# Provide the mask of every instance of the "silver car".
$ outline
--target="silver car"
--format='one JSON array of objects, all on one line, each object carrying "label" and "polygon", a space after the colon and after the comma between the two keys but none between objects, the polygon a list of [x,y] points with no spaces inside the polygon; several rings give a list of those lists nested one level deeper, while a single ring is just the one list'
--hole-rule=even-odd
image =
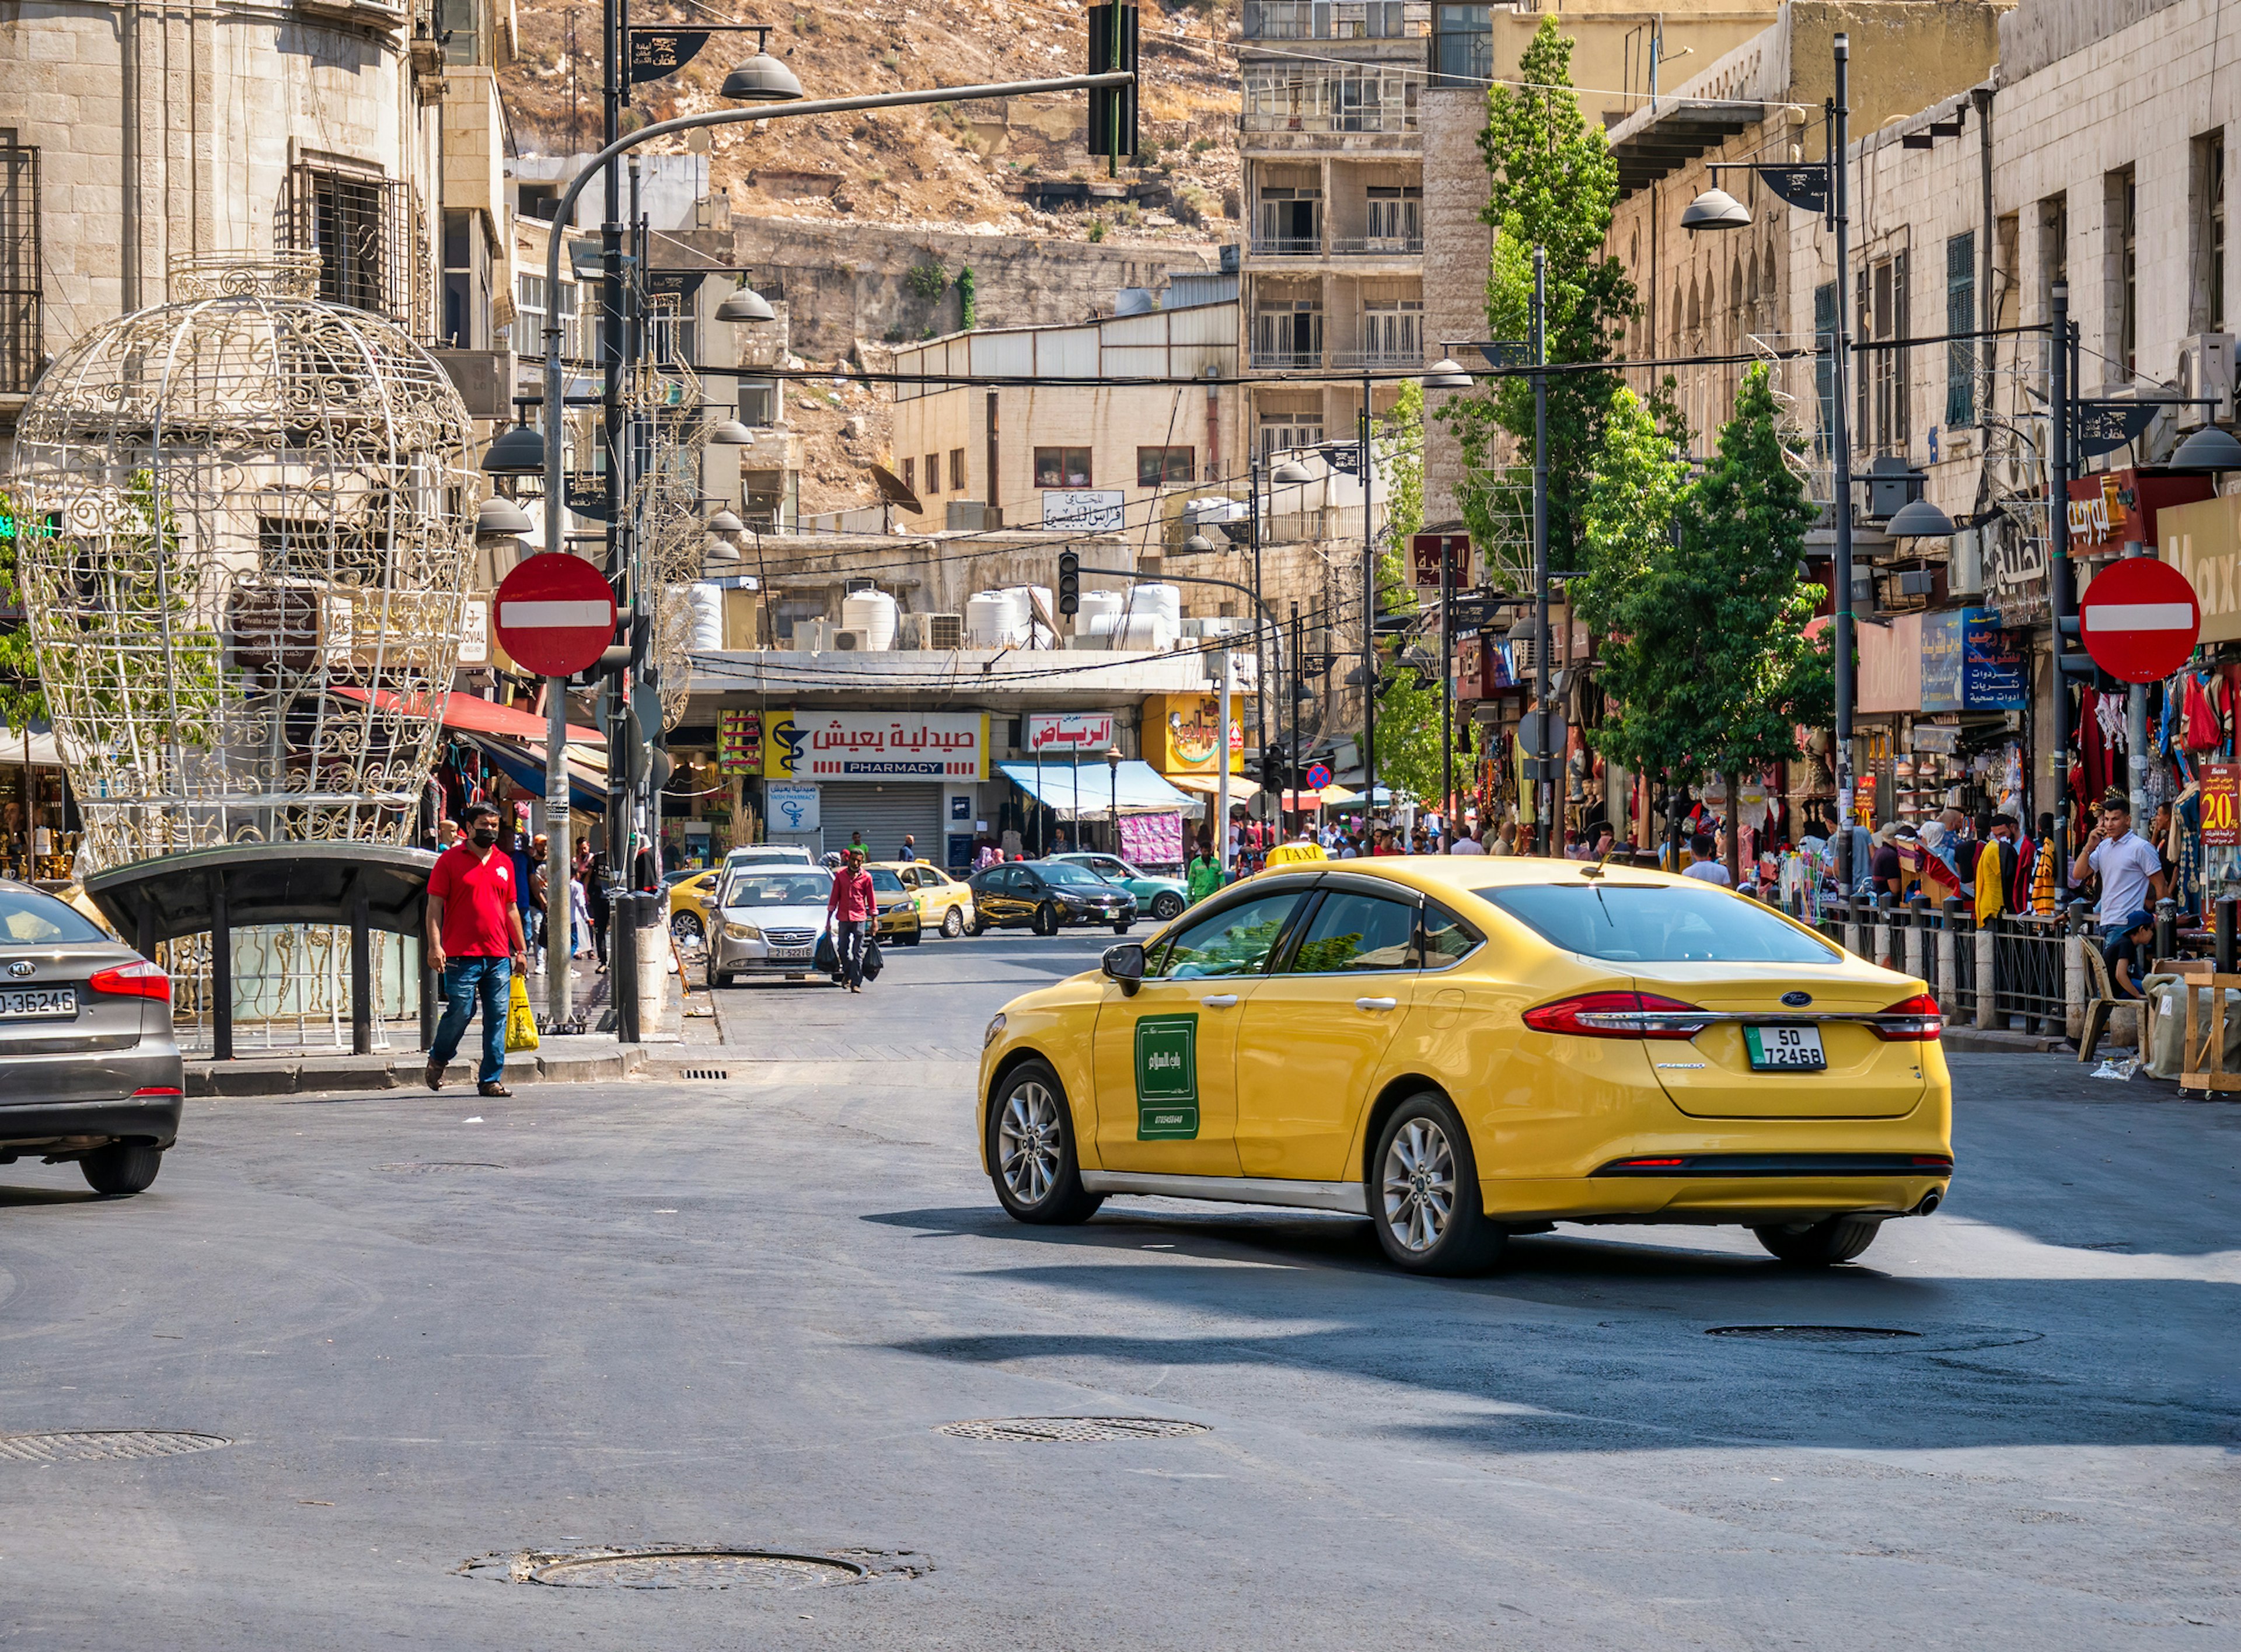
[{"label": "silver car", "polygon": [[150,1187],[177,1133],[183,1101],[183,1067],[172,1024],[171,981],[164,971],[61,900],[20,882],[0,880],[0,1165],[35,1154],[48,1163],[76,1161],[96,1193],[130,1194]]},{"label": "silver car", "polygon": [[715,896],[706,901],[707,980],[711,988],[727,987],[740,975],[773,975],[803,980],[815,974],[815,946],[825,927],[833,874],[822,867],[776,862],[726,870]]}]

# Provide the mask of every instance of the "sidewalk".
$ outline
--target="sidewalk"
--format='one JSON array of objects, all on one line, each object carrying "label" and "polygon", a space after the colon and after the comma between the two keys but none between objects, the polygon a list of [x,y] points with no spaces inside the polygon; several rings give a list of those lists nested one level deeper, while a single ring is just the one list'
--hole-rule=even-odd
[{"label": "sidewalk", "polygon": [[[667,1066],[705,1047],[712,1052],[719,1041],[717,1022],[708,1014],[710,999],[694,977],[686,1014],[681,1014],[673,978],[662,1026],[639,1045],[623,1045],[615,1038],[608,976],[585,960],[574,969],[573,1001],[584,1013],[587,1033],[545,1034],[539,1050],[509,1054],[504,1075],[507,1085],[617,1080],[652,1063]],[[186,1095],[242,1097],[424,1087],[425,1053],[418,1048],[418,1019],[386,1024],[390,1049],[360,1056],[342,1053],[249,1049],[248,1028],[237,1037],[237,1059],[220,1064],[204,1053],[189,1053],[184,1065]],[[471,1026],[448,1072],[445,1094],[472,1094],[481,1035],[478,1017]],[[541,1000],[545,975],[530,976],[532,1001]]]}]

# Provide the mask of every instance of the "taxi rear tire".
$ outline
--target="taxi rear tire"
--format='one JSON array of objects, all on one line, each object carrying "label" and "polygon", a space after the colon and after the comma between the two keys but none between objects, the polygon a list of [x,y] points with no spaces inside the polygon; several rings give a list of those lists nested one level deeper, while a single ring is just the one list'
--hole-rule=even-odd
[{"label": "taxi rear tire", "polygon": [[1862,1254],[1877,1238],[1882,1223],[1878,1218],[1833,1217],[1813,1224],[1780,1224],[1754,1227],[1754,1234],[1763,1247],[1779,1261],[1796,1266],[1826,1267],[1850,1261]]},{"label": "taxi rear tire", "polygon": [[1104,1196],[1089,1193],[1080,1180],[1071,1113],[1057,1074],[1045,1061],[1032,1058],[1010,1069],[1001,1080],[989,1112],[991,1180],[1000,1203],[1013,1219],[1034,1225],[1072,1225],[1088,1220],[1102,1205]]},{"label": "taxi rear tire", "polygon": [[1502,1256],[1508,1233],[1485,1218],[1469,1136],[1448,1100],[1435,1091],[1424,1091],[1405,1099],[1388,1117],[1379,1136],[1368,1189],[1369,1211],[1381,1247],[1390,1262],[1405,1271],[1431,1276],[1454,1276],[1484,1271]]},{"label": "taxi rear tire", "polygon": [[940,925],[940,933],[945,939],[954,940],[964,933],[965,924],[963,917],[959,909],[953,906],[945,913]]}]

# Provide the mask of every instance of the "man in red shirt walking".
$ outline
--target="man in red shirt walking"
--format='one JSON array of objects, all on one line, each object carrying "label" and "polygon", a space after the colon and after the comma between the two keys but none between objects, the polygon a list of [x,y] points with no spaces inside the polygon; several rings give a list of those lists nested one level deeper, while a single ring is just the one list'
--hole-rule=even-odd
[{"label": "man in red shirt walking", "polygon": [[446,1007],[427,1059],[425,1078],[431,1091],[438,1090],[478,1001],[483,1017],[483,1051],[478,1075],[482,1096],[510,1095],[502,1082],[512,971],[527,965],[527,948],[516,890],[516,869],[510,855],[498,852],[498,811],[478,801],[463,811],[464,838],[440,854],[430,877],[425,927],[427,964],[440,973]]},{"label": "man in red shirt walking", "polygon": [[837,955],[842,975],[851,993],[861,993],[865,943],[876,917],[876,903],[871,874],[864,869],[864,854],[860,848],[852,846],[834,873],[828,901],[828,916],[835,926]]}]

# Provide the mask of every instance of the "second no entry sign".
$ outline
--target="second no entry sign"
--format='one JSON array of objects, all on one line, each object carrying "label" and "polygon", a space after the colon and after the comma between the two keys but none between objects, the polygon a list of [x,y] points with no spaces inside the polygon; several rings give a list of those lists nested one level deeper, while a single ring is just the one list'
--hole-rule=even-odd
[{"label": "second no entry sign", "polygon": [[591,668],[612,641],[617,609],[606,578],[589,562],[563,552],[532,555],[517,565],[501,583],[495,595],[494,625],[500,643],[517,663],[539,676],[565,677]]}]

